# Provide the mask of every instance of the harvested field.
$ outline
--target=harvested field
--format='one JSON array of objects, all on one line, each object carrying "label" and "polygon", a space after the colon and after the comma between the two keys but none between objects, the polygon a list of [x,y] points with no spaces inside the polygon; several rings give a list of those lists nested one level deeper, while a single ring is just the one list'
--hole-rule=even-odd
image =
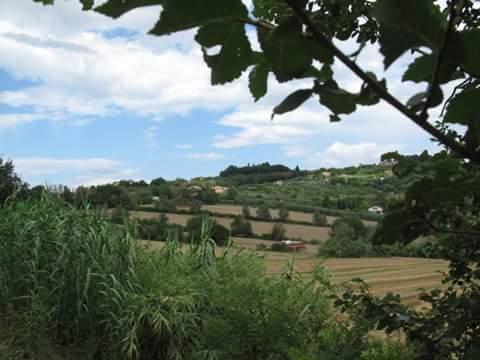
[{"label": "harvested field", "polygon": [[[317,257],[318,245],[307,245],[306,249],[297,253],[284,253],[265,251],[258,251],[265,259],[268,272],[272,274],[279,273],[283,270],[288,261],[294,260],[296,271],[307,277],[316,265],[321,263],[331,272],[334,283],[339,284],[347,282],[354,278],[361,278],[369,284],[376,295],[384,295],[390,291],[401,295],[404,302],[415,307],[421,304],[418,298],[419,288],[429,290],[441,286],[442,272],[446,271],[448,265],[446,261],[439,259],[407,258],[395,257],[371,258],[357,258],[329,259],[323,260]],[[241,238],[233,238],[234,244],[236,246],[254,250],[258,244],[262,243],[269,247],[273,241]]]},{"label": "harvested field", "polygon": [[[307,279],[317,263],[321,264],[329,270],[332,275],[333,282],[338,285],[349,282],[352,278],[360,278],[366,281],[374,294],[381,296],[389,292],[400,294],[403,302],[409,305],[417,307],[423,304],[418,298],[421,289],[429,290],[441,286],[442,272],[446,271],[448,265],[446,261],[437,259],[407,258],[393,257],[385,258],[348,258],[323,260],[315,256],[319,246],[307,245],[307,249],[296,253],[285,253],[266,251],[257,251],[258,255],[264,257],[268,273],[273,275],[282,272],[288,261],[294,261],[295,270]],[[255,251],[256,245],[263,244],[269,247],[273,241],[232,237],[235,247]],[[162,247],[164,243],[152,242],[148,245],[155,249]],[[219,247],[218,254],[222,254],[223,250]]]},{"label": "harvested field", "polygon": [[[373,293],[377,295],[384,295],[389,292],[399,293],[406,304],[417,306],[421,304],[418,295],[421,289],[429,290],[441,286],[442,272],[447,271],[447,262],[443,260],[414,258],[395,258],[390,258],[326,259],[323,264],[332,274],[334,283],[341,284],[349,281],[354,278],[362,278],[371,288]],[[293,258],[293,254],[270,253],[265,252],[268,272],[273,273],[281,272],[287,261]],[[319,259],[306,258],[304,254],[298,254],[295,259],[295,269],[302,274],[308,276]]]},{"label": "harvested field", "polygon": [[[290,238],[300,238],[304,240],[310,240],[314,239],[324,241],[329,238],[329,227],[320,227],[304,225],[290,224],[284,224],[286,231],[286,236]],[[260,235],[271,232],[273,226],[273,222],[251,221],[252,229],[255,234]],[[165,213],[171,223],[182,225],[186,225],[187,221],[195,215],[188,215]],[[146,219],[155,218],[161,215],[159,213],[138,211],[133,211],[129,214],[135,218]],[[220,224],[230,229],[231,218],[223,218],[219,217],[215,220]]]}]

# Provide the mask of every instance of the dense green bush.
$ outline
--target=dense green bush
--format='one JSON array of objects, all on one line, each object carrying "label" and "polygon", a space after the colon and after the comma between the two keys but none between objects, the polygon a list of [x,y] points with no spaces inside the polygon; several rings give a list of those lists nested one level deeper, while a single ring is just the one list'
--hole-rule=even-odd
[{"label": "dense green bush", "polygon": [[237,216],[236,215],[234,219],[231,223],[231,227],[230,225],[232,236],[252,236],[253,232],[252,227],[250,222],[246,220],[244,216],[240,215]]},{"label": "dense green bush", "polygon": [[257,209],[257,218],[261,220],[271,220],[272,218],[270,211],[270,209],[265,205],[260,205]]},{"label": "dense green bush", "polygon": [[226,246],[230,237],[230,230],[221,224],[215,223],[212,225],[211,232],[211,237],[217,246]]},{"label": "dense green bush", "polygon": [[142,219],[136,220],[137,237],[141,239],[157,241],[166,241],[169,231],[178,231],[179,240],[183,242],[183,227],[179,225],[169,224],[168,219],[164,214],[162,214],[156,218],[146,219]]},{"label": "dense green bush", "polygon": [[329,239],[323,243],[321,245],[319,249],[319,255],[329,257],[361,257],[370,255],[371,251],[371,244],[363,238],[359,238],[353,227],[346,223],[342,222],[338,222],[332,229]]},{"label": "dense green bush", "polygon": [[281,241],[285,239],[286,235],[286,230],[284,226],[280,223],[275,223],[272,228],[271,235],[271,240],[277,241]]},{"label": "dense green bush", "polygon": [[353,215],[345,215],[335,220],[335,221],[332,226],[332,230],[335,234],[336,230],[336,227],[342,224],[347,224],[353,231],[353,238],[356,239],[363,237],[367,234],[367,228],[363,222],[360,217]]},{"label": "dense green bush", "polygon": [[282,242],[276,242],[272,244],[271,245],[270,247],[272,251],[281,252],[287,252],[288,250],[288,248],[286,244]]},{"label": "dense green bush", "polygon": [[175,199],[171,199],[164,197],[159,198],[161,199],[154,201],[154,206],[157,211],[168,212],[175,212],[177,209],[177,204]]},{"label": "dense green bush", "polygon": [[250,218],[251,216],[251,214],[249,206],[245,205],[243,205],[242,208],[242,213],[245,218]]},{"label": "dense green bush", "polygon": [[312,222],[314,225],[321,226],[327,226],[328,224],[326,216],[318,211],[314,211],[316,212],[312,215]]},{"label": "dense green bush", "polygon": [[190,204],[190,208],[189,208],[191,213],[196,214],[201,212],[202,208],[202,203],[200,201],[196,200],[192,200]]},{"label": "dense green bush", "polygon": [[279,210],[279,212],[278,219],[282,221],[287,221],[289,218],[289,210],[287,208],[283,207],[282,206]]}]

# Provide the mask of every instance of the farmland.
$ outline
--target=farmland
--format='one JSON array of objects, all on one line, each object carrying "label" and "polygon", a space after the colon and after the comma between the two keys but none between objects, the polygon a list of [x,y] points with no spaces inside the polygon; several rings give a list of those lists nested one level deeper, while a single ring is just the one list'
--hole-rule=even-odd
[{"label": "farmland", "polygon": [[[271,275],[281,273],[289,261],[293,261],[295,271],[299,273],[302,277],[307,278],[317,264],[321,264],[331,273],[333,283],[340,286],[354,278],[361,278],[370,286],[373,293],[377,295],[384,295],[389,292],[399,293],[404,303],[413,306],[418,306],[422,304],[418,297],[421,289],[429,290],[441,285],[442,272],[447,270],[447,261],[436,259],[406,258],[399,257],[379,258],[361,258],[321,259],[316,256],[318,245],[307,245],[305,251],[297,253],[282,253],[267,251],[256,251],[259,256],[264,257],[267,271]],[[270,245],[272,241],[240,238],[233,238],[234,247],[238,249],[246,249],[254,251],[258,244]],[[154,242],[148,242],[149,246],[155,249],[162,247],[164,243]],[[223,252],[220,248],[219,253]]]},{"label": "farmland", "polygon": [[[236,205],[226,205],[222,204],[220,205],[203,205],[202,209],[213,213],[238,215],[242,214],[242,206]],[[312,222],[312,213],[296,211],[289,211],[289,219],[294,221],[307,222]],[[270,209],[270,212],[273,218],[278,218],[279,214],[279,209]],[[333,224],[337,218],[333,216],[326,216],[329,225]],[[256,207],[250,207],[251,214],[255,216],[257,209]],[[363,221],[367,225],[375,225],[377,222],[369,221]]]},{"label": "farmland", "polygon": [[[283,224],[287,232],[287,237],[300,238],[304,240],[312,240],[314,239],[322,241],[327,240],[329,236],[329,227],[321,227],[304,225],[290,224]],[[252,229],[255,234],[260,235],[270,233],[273,225],[271,222],[255,221],[250,221],[252,225]],[[169,213],[165,213],[171,223],[185,226],[188,220],[195,215],[189,215]],[[133,218],[146,219],[158,217],[159,213],[138,211],[133,211],[130,213]],[[232,220],[231,218],[216,217],[216,221],[220,224],[228,228],[229,228]]]}]

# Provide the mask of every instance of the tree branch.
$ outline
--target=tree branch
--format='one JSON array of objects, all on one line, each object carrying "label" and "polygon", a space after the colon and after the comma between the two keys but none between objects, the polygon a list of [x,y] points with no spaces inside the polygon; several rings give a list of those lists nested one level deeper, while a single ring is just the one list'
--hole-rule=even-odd
[{"label": "tree branch", "polygon": [[450,138],[424,119],[419,117],[392,95],[379,83],[374,79],[367,75],[360,67],[338,48],[324,35],[319,31],[304,10],[300,8],[295,0],[284,0],[294,12],[299,19],[304,24],[311,33],[314,39],[322,46],[332,51],[335,56],[354,73],[372,88],[377,95],[395,108],[432,136],[437,139],[443,144],[455,152],[475,163],[480,164],[480,153],[468,149],[462,144]]},{"label": "tree branch", "polygon": [[262,28],[266,30],[273,30],[277,27],[275,25],[269,22],[263,20],[259,20],[247,17],[248,18],[240,18],[234,19],[237,21],[246,24],[254,26],[258,28]]},{"label": "tree branch", "polygon": [[480,231],[468,230],[461,231],[455,230],[451,230],[444,228],[440,228],[435,225],[429,220],[424,216],[422,216],[417,213],[413,211],[412,213],[421,220],[430,228],[434,231],[438,233],[442,233],[458,235],[476,236],[480,236]]},{"label": "tree branch", "polygon": [[421,118],[426,120],[428,116],[427,112],[433,100],[434,93],[434,89],[439,85],[439,80],[440,71],[446,52],[450,38],[454,30],[454,23],[457,16],[456,9],[456,4],[457,0],[451,0],[449,10],[450,16],[447,29],[444,37],[442,45],[437,58],[434,70],[428,91],[428,96],[420,115]]}]

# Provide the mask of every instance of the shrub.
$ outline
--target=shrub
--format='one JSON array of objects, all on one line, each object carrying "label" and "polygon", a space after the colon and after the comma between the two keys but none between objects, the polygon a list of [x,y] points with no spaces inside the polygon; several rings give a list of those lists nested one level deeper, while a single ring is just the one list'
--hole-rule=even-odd
[{"label": "shrub", "polygon": [[177,209],[176,199],[161,198],[160,199],[154,202],[154,206],[157,211],[170,212],[175,212]]},{"label": "shrub", "polygon": [[320,246],[319,251],[319,256],[336,257],[360,257],[368,255],[371,250],[370,244],[362,238],[358,239],[354,229],[345,223],[338,223],[332,230],[331,237]]},{"label": "shrub", "polygon": [[362,360],[410,360],[416,358],[415,354],[414,349],[403,344],[399,342],[391,340],[383,341],[377,340],[373,340],[369,342],[366,350],[362,351],[360,358]]},{"label": "shrub", "polygon": [[271,249],[272,251],[281,252],[287,252],[288,250],[288,248],[286,244],[281,242],[276,242],[271,245]]},{"label": "shrub", "polygon": [[167,236],[167,231],[169,228],[168,219],[163,213],[159,217],[150,219],[143,219],[137,220],[137,236],[141,239],[158,241],[162,241],[166,240]]},{"label": "shrub", "polygon": [[275,241],[280,241],[285,239],[286,232],[285,228],[282,224],[278,223],[277,223],[273,225],[271,233],[271,239]]},{"label": "shrub", "polygon": [[346,215],[348,216],[343,216],[340,218],[336,219],[333,225],[332,226],[332,231],[334,232],[336,231],[336,227],[340,225],[341,224],[347,224],[354,232],[354,239],[365,236],[367,233],[367,229],[365,225],[361,219],[357,216],[353,215]]},{"label": "shrub", "polygon": [[264,251],[268,248],[265,244],[261,243],[256,245],[256,250],[259,251]]},{"label": "shrub", "polygon": [[245,218],[250,218],[251,216],[251,214],[249,206],[245,205],[243,206],[242,207],[242,213]]},{"label": "shrub", "polygon": [[242,215],[238,215],[240,216],[235,216],[234,220],[231,223],[231,230],[232,236],[251,236],[253,233],[251,223],[247,221],[246,220]]},{"label": "shrub", "polygon": [[190,212],[195,214],[200,213],[202,208],[202,204],[201,202],[197,200],[193,200],[190,205]]},{"label": "shrub", "polygon": [[188,237],[191,241],[196,239],[198,240],[201,234],[203,224],[209,217],[205,215],[196,215],[198,216],[191,217],[187,222],[185,227],[185,231],[188,233]]},{"label": "shrub", "polygon": [[122,224],[129,219],[129,211],[125,209],[121,206],[116,206],[111,213],[111,218],[112,222],[118,224]]},{"label": "shrub", "polygon": [[321,213],[317,211],[313,214],[312,218],[312,222],[314,225],[321,226],[327,226],[328,224],[326,216]]},{"label": "shrub", "polygon": [[257,218],[263,220],[271,220],[272,218],[270,211],[270,209],[265,205],[260,205],[257,209]]},{"label": "shrub", "polygon": [[282,221],[287,221],[289,218],[289,210],[287,208],[283,207],[279,209],[279,219]]},{"label": "shrub", "polygon": [[215,223],[212,227],[211,232],[211,236],[217,246],[225,246],[228,242],[230,236],[230,232],[229,229],[222,225]]}]

